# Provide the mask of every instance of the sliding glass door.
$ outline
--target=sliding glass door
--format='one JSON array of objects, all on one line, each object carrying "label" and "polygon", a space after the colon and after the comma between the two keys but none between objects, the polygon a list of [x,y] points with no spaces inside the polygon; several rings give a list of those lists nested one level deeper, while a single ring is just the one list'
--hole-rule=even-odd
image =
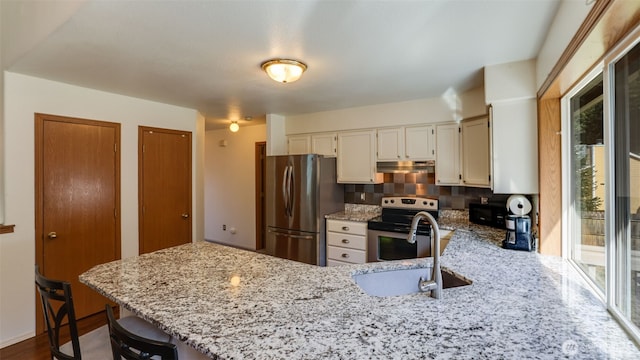
[{"label": "sliding glass door", "polygon": [[636,340],[640,342],[640,27],[604,59],[603,63],[598,67],[563,98],[563,134],[567,134],[563,147],[563,181],[565,224],[565,255],[593,286],[597,294],[605,300],[609,309]]},{"label": "sliding glass door", "polygon": [[586,274],[593,285],[604,295],[606,284],[605,224],[605,170],[606,162],[604,140],[603,115],[603,78],[601,72],[574,95],[570,97],[570,154],[569,158],[570,174],[570,195],[569,220],[571,237],[570,246],[570,259]]},{"label": "sliding glass door", "polygon": [[636,45],[611,66],[613,83],[613,122],[615,149],[615,168],[614,172],[615,180],[615,221],[614,226],[615,240],[615,261],[616,265],[615,278],[615,306],[624,316],[636,326],[640,327],[640,45]]}]

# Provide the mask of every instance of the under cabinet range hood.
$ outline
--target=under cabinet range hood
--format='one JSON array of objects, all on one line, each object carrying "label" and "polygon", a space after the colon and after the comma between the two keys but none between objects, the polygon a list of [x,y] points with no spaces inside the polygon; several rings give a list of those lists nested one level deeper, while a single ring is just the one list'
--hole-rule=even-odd
[{"label": "under cabinet range hood", "polygon": [[380,173],[435,173],[435,160],[429,160],[427,161],[401,161],[379,162],[376,163],[377,172]]}]

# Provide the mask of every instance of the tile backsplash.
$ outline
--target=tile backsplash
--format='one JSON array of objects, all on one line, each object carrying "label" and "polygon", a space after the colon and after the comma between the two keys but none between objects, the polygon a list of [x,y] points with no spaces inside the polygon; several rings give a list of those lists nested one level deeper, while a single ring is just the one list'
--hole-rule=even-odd
[{"label": "tile backsplash", "polygon": [[413,196],[435,198],[439,200],[440,209],[467,209],[470,202],[479,202],[481,197],[491,198],[493,194],[490,189],[458,186],[439,186],[435,185],[435,173],[385,173],[383,183],[379,184],[345,184],[345,203],[360,204],[380,205],[382,197],[389,196]]}]

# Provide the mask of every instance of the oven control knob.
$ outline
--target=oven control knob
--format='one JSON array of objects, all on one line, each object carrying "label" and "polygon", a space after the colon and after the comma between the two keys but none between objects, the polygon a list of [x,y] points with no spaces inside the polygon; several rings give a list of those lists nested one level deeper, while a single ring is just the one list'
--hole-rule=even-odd
[{"label": "oven control knob", "polygon": [[434,202],[430,202],[429,204],[430,206],[434,206]]},{"label": "oven control knob", "polygon": [[390,201],[392,204],[396,201],[392,199]]},{"label": "oven control knob", "polygon": [[384,202],[386,205],[389,201],[388,200],[384,200]]},{"label": "oven control knob", "polygon": [[427,201],[423,201],[423,205],[427,205]]}]

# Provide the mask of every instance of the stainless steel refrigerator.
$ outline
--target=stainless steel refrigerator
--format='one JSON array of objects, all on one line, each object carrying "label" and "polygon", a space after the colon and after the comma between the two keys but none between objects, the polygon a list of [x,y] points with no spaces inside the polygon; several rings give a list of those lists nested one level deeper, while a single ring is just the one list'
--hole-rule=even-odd
[{"label": "stainless steel refrigerator", "polygon": [[268,156],[266,162],[266,237],[265,250],[267,254],[288,259],[316,265],[326,266],[325,214],[344,210],[344,187],[336,181],[336,159],[313,154],[300,155]]}]

